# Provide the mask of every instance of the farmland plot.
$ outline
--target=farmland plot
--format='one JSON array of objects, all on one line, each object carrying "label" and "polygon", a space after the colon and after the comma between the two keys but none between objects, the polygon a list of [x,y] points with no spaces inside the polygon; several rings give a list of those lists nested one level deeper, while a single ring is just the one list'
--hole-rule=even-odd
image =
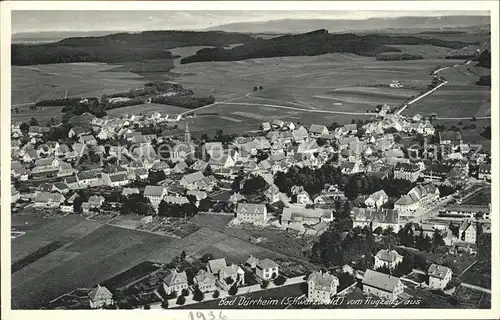
[{"label": "farmland plot", "polygon": [[12,275],[12,307],[17,309],[38,308],[60,295],[80,287],[91,287],[102,281],[122,272],[143,261],[152,253],[165,247],[172,239],[157,235],[110,226],[103,226],[82,238],[76,239],[71,243],[35,261]]}]

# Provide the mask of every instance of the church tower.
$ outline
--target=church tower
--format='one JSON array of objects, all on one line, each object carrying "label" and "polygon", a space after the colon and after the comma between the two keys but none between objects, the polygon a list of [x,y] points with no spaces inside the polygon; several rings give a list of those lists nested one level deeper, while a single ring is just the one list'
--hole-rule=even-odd
[{"label": "church tower", "polygon": [[188,122],[186,122],[184,137],[185,142],[190,142],[191,140],[191,136],[188,125]]}]

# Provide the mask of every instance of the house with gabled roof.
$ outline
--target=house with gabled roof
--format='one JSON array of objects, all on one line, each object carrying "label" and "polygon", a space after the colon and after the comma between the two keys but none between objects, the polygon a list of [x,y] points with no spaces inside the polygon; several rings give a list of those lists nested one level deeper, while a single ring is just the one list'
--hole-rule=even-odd
[{"label": "house with gabled roof", "polygon": [[256,224],[265,224],[267,220],[267,209],[265,205],[266,204],[244,203],[239,202],[237,206],[236,211],[236,217],[239,221],[244,222]]},{"label": "house with gabled roof", "polygon": [[302,126],[300,126],[300,127],[292,131],[292,136],[295,142],[301,142],[301,141],[306,139],[309,135],[307,129]]},{"label": "house with gabled roof", "polygon": [[189,190],[202,190],[210,192],[213,188],[216,183],[216,181],[213,176],[205,177],[201,171],[196,171],[198,172],[191,173],[183,176],[179,182],[181,186]]},{"label": "house with gabled roof", "polygon": [[40,192],[36,194],[34,201],[34,207],[37,208],[58,208],[65,200],[64,196],[62,194],[58,193],[42,192]]},{"label": "house with gabled roof", "polygon": [[394,208],[404,215],[411,215],[419,208],[423,205],[438,201],[440,193],[436,185],[429,183],[424,184],[419,184],[410,190],[407,194],[403,196],[394,203]]},{"label": "house with gabled roof", "polygon": [[70,164],[66,162],[61,161],[59,164],[59,169],[57,175],[59,177],[64,177],[68,176],[73,175],[74,171],[74,170]]},{"label": "house with gabled roof", "polygon": [[266,258],[266,259],[261,260],[256,263],[256,274],[260,279],[267,280],[276,278],[279,274],[279,266],[277,263],[270,259]]},{"label": "house with gabled roof", "polygon": [[201,292],[211,292],[216,290],[216,277],[212,274],[202,269],[196,275],[193,279],[193,282],[198,288]]},{"label": "house with gabled roof", "polygon": [[105,306],[113,305],[114,304],[113,295],[107,288],[98,284],[97,287],[93,288],[88,294],[90,307],[93,309],[96,309],[101,308]]},{"label": "house with gabled roof", "polygon": [[337,294],[337,288],[339,284],[339,279],[335,276],[328,272],[324,272],[320,271],[316,271],[310,274],[307,279],[308,288],[307,297],[308,301],[313,301],[326,303],[330,302],[332,296]]},{"label": "house with gabled roof", "polygon": [[318,138],[322,136],[323,135],[329,134],[329,132],[326,126],[322,125],[320,125],[312,124],[309,129],[309,133],[311,137],[316,138]]},{"label": "house with gabled roof", "polygon": [[168,191],[165,187],[161,186],[153,186],[149,185],[145,187],[144,193],[144,197],[148,199],[153,207],[157,209],[160,203],[164,198],[167,194],[167,190]]},{"label": "house with gabled roof", "polygon": [[462,224],[460,225],[459,230],[459,240],[467,243],[474,244],[477,242],[477,231],[476,226],[474,222],[470,220],[464,220]]},{"label": "house with gabled roof", "polygon": [[261,129],[261,131],[266,132],[271,130],[271,124],[268,122],[263,122],[260,127]]},{"label": "house with gabled roof", "polygon": [[219,281],[219,283],[223,285],[223,287],[227,287],[230,285],[229,284],[226,280],[231,277],[233,283],[240,286],[245,284],[244,273],[244,271],[238,265],[232,264],[228,266],[225,266],[220,270],[218,275]]},{"label": "house with gabled roof", "polygon": [[87,128],[84,128],[80,126],[75,126],[69,130],[68,135],[69,138],[75,137],[80,138],[81,136],[91,134],[91,130]]},{"label": "house with gabled roof", "polygon": [[79,186],[83,188],[100,186],[103,184],[102,181],[97,172],[88,170],[90,171],[81,171],[76,174],[76,177],[78,181]]},{"label": "house with gabled roof", "polygon": [[167,295],[172,293],[175,292],[176,294],[180,293],[183,289],[187,289],[188,287],[187,275],[186,275],[185,271],[179,272],[175,269],[172,269],[167,276],[162,279],[163,287],[164,291]]},{"label": "house with gabled roof", "polygon": [[80,135],[79,141],[80,143],[88,145],[93,146],[97,145],[98,143],[94,136],[90,135],[82,135],[81,137]]},{"label": "house with gabled roof", "polygon": [[451,281],[453,273],[451,269],[445,266],[439,265],[433,263],[429,267],[427,273],[429,277],[429,287],[434,290],[444,290],[448,283]]},{"label": "house with gabled roof", "polygon": [[131,188],[125,187],[127,188],[123,188],[122,193],[123,196],[129,196],[133,194],[140,194],[140,192],[138,188]]},{"label": "house with gabled roof", "polygon": [[22,157],[22,161],[26,163],[30,163],[34,161],[39,158],[39,156],[36,150],[32,148],[31,149],[27,149]]},{"label": "house with gabled roof", "polygon": [[403,261],[403,256],[399,254],[396,250],[391,250],[391,251],[384,249],[380,249],[375,256],[374,270],[382,267],[386,267],[390,269],[395,269],[397,265]]},{"label": "house with gabled roof", "polygon": [[238,192],[234,192],[229,198],[229,202],[235,204],[241,201],[246,200],[246,197]]},{"label": "house with gabled roof", "polygon": [[411,163],[407,163],[399,162],[395,165],[394,170],[394,178],[396,179],[400,179],[407,180],[413,182],[417,180],[421,173],[421,169],[419,165]]},{"label": "house with gabled roof", "polygon": [[227,153],[222,153],[224,154],[219,154],[215,156],[211,157],[208,163],[214,170],[223,169],[234,167],[235,163],[235,162],[231,156]]},{"label": "house with gabled roof", "polygon": [[461,135],[460,131],[446,130],[448,131],[440,131],[439,134],[439,140],[440,144],[447,145],[459,145],[463,144],[462,136]]},{"label": "house with gabled roof", "polygon": [[388,202],[389,198],[385,191],[384,190],[380,190],[370,195],[364,202],[367,207],[374,208],[381,208],[384,204]]},{"label": "house with gabled roof", "polygon": [[398,232],[400,228],[400,216],[398,211],[393,209],[383,209],[361,208],[355,207],[353,210],[353,227],[359,227],[363,228],[367,226],[372,228],[372,231],[380,227],[380,228],[384,230],[391,227],[394,232]]},{"label": "house with gabled roof", "polygon": [[313,225],[322,222],[329,222],[333,221],[333,214],[332,210],[328,209],[314,208],[308,208],[297,206],[284,207],[281,218],[281,222],[282,228],[286,228],[292,223],[297,223],[307,225]]},{"label": "house with gabled roof", "polygon": [[209,260],[207,263],[207,267],[206,267],[208,272],[214,275],[218,275],[220,270],[221,270],[228,265],[227,264],[225,258],[219,258],[221,259],[217,259]]},{"label": "house with gabled roof", "polygon": [[378,272],[370,269],[367,269],[364,274],[362,283],[363,287],[363,291],[365,294],[374,295],[380,298],[385,299],[392,301],[397,300],[399,296],[404,292],[404,288],[403,284],[399,278],[394,276],[383,273]]},{"label": "house with gabled roof", "polygon": [[318,152],[320,148],[317,143],[315,139],[311,139],[307,138],[301,142],[298,147],[296,153],[302,154],[305,153],[314,153]]}]

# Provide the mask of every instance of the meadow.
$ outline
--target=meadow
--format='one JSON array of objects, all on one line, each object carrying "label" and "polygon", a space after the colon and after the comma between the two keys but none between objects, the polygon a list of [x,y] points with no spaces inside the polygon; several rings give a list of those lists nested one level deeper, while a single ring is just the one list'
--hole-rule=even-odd
[{"label": "meadow", "polygon": [[491,115],[491,100],[489,87],[479,86],[475,84],[480,75],[488,74],[489,70],[479,67],[475,67],[472,63],[468,65],[461,65],[457,67],[444,70],[439,73],[442,76],[449,82],[432,94],[413,104],[403,112],[403,115],[413,115],[419,113],[422,115],[428,115],[433,112],[437,113],[439,118],[467,118],[489,116]]},{"label": "meadow", "polygon": [[126,91],[135,88],[141,87],[146,81],[140,76],[136,74],[128,72],[115,72],[111,70],[120,66],[101,63],[69,63],[65,64],[55,64],[28,66],[12,66],[12,87],[11,102],[13,106],[24,104],[33,103],[42,100],[64,98],[67,90],[67,97],[94,96],[99,97],[103,94],[109,94]]},{"label": "meadow", "polygon": [[64,240],[66,244],[25,266],[12,274],[12,309],[29,309],[38,308],[60,295],[80,287],[91,287],[147,259],[150,254],[162,249],[173,239],[152,234],[99,224],[85,220],[78,216],[68,216],[61,218],[55,219],[29,231],[25,235],[12,240],[12,258],[13,262],[34,252],[52,242]]},{"label": "meadow", "polygon": [[[427,59],[406,61],[377,61],[373,58],[346,53],[335,53],[316,56],[263,58],[231,62],[205,62],[180,65],[176,58],[173,69],[166,73],[158,72],[155,76],[171,78],[185,87],[193,90],[196,95],[213,95],[216,99],[216,104],[205,109],[197,111],[198,117],[188,120],[193,134],[213,133],[218,129],[234,133],[258,129],[259,123],[277,118],[310,124],[348,123],[354,118],[370,119],[367,111],[379,104],[399,105],[405,100],[425,89],[430,80],[429,72],[432,68],[454,62],[431,56]],[[102,64],[62,64],[13,68],[13,104],[22,103],[62,96],[68,89],[68,95],[99,95],[120,91],[126,91],[139,86],[149,79],[131,73],[120,67]],[[148,114],[154,111],[177,113],[190,111],[182,108],[153,104],[145,104],[116,109],[108,111],[110,115],[117,116],[127,113]],[[43,123],[51,117],[57,118],[60,111],[47,106],[44,110],[25,110],[12,116],[13,121],[26,121],[33,116]],[[421,106],[416,105],[405,112],[424,112],[428,109],[434,109],[436,104],[442,104],[438,94],[443,95],[442,99],[449,99],[454,93],[436,92],[436,103],[424,103],[434,95],[421,100]],[[202,47],[184,47],[170,50],[176,55],[185,56],[197,51]],[[461,116],[466,108],[458,108],[445,114]],[[394,80],[399,81],[405,88],[391,88],[387,85]],[[421,46],[412,50],[432,51],[437,48],[423,48]],[[470,88],[471,101],[477,90]],[[323,110],[330,113],[310,112],[315,110]],[[474,106],[470,100],[470,112],[474,111]],[[463,81],[473,81],[465,75]],[[480,105],[476,112],[482,113]],[[254,87],[263,87],[254,92]],[[479,88],[480,92],[488,89]]]}]

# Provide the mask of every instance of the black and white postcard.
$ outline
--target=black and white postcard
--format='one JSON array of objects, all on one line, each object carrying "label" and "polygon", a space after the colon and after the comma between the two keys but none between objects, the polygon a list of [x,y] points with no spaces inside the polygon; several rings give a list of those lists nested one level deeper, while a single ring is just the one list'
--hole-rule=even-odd
[{"label": "black and white postcard", "polygon": [[425,318],[498,318],[498,305],[498,189],[498,3],[491,1],[467,2],[268,2],[16,2],[2,2],[2,310],[7,320],[26,318],[25,310],[35,310],[52,319],[108,317],[118,310],[121,316],[153,316],[159,319],[217,320],[250,319]]}]

